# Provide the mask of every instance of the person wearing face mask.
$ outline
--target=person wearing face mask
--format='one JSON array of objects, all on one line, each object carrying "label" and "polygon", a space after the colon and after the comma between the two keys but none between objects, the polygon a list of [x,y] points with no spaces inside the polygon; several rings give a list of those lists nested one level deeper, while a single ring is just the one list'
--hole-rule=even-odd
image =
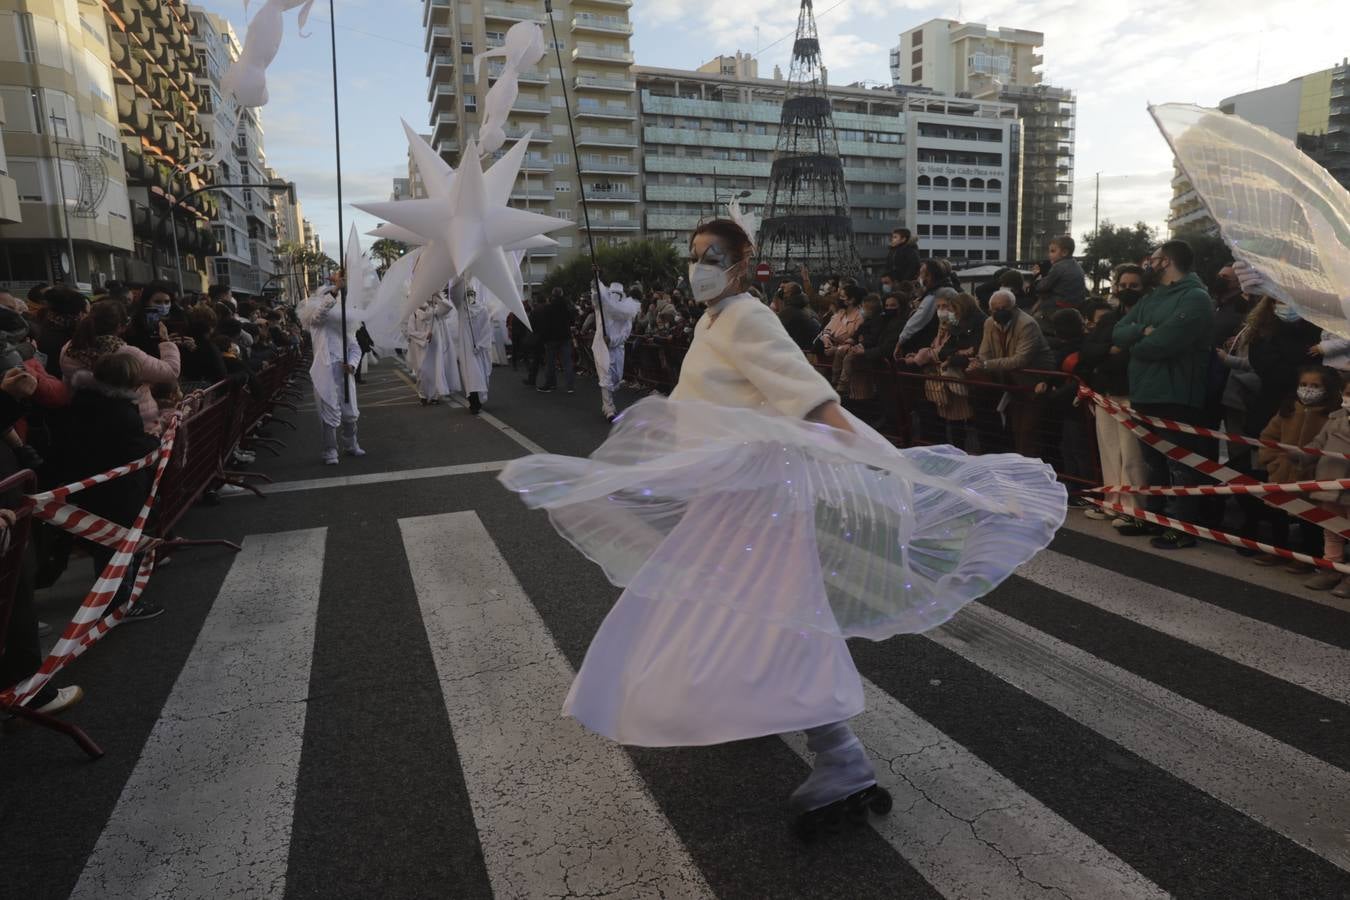
[{"label": "person wearing face mask", "polygon": [[841,293],[841,305],[822,330],[819,340],[825,358],[830,360],[832,369],[831,380],[838,391],[843,377],[844,361],[852,354],[855,347],[859,346],[858,333],[863,323],[864,317],[862,302],[867,293],[856,285],[848,285]]},{"label": "person wearing face mask", "polygon": [[[1113,328],[1113,342],[1129,352],[1130,404],[1141,414],[1197,425],[1207,424],[1213,327],[1213,305],[1198,276],[1193,271],[1194,253],[1189,244],[1179,239],[1163,243],[1151,256],[1145,282],[1156,286]],[[1182,487],[1205,483],[1206,477],[1182,462],[1170,459],[1152,448],[1144,448],[1152,485]],[[1149,510],[1186,522],[1197,523],[1201,507],[1197,497],[1148,497],[1145,504]],[[1151,542],[1156,548],[1172,550],[1195,546],[1195,537],[1176,529],[1157,536],[1156,529],[1141,525],[1120,531],[1124,534],[1155,534]],[[1167,440],[1212,460],[1217,456],[1217,445],[1213,440],[1179,432],[1168,432]]]},{"label": "person wearing face mask", "polygon": [[[1117,270],[1114,297],[1117,305],[1094,309],[1090,321],[1092,325],[1083,338],[1078,372],[1090,389],[1121,406],[1129,405],[1129,351],[1113,342],[1113,328],[1138,302],[1142,284],[1142,269],[1129,264]],[[1148,486],[1148,470],[1138,438],[1104,409],[1094,405],[1093,413],[1100,466],[1104,485]],[[1104,511],[1095,506],[1088,506],[1083,513],[1090,519],[1109,520],[1116,529],[1132,525],[1137,521],[1128,515]],[[1137,495],[1111,493],[1102,497],[1106,502],[1121,505],[1131,510],[1137,507]]]},{"label": "person wearing face mask", "polygon": [[1247,404],[1247,426],[1249,433],[1259,433],[1292,391],[1296,388],[1299,368],[1310,360],[1311,352],[1321,341],[1322,331],[1316,325],[1300,318],[1293,308],[1272,298],[1261,298],[1254,307],[1247,324],[1252,334],[1248,349],[1248,360],[1260,383],[1257,393]]},{"label": "person wearing face mask", "polygon": [[876,294],[868,294],[862,300],[863,321],[857,332],[855,341],[844,355],[841,375],[836,386],[841,397],[853,400],[870,400],[875,392],[875,382],[867,368],[863,365],[867,350],[877,348],[887,320],[883,317],[882,298]]},{"label": "person wearing face mask", "polygon": [[[1302,460],[1314,466],[1313,479],[1320,481],[1331,481],[1350,478],[1350,432],[1350,380],[1343,385],[1338,408],[1333,408],[1322,429],[1305,447],[1325,451],[1327,455],[1314,457],[1306,456]],[[1304,586],[1313,590],[1330,590],[1335,597],[1350,598],[1350,576],[1343,576],[1338,572],[1320,569]],[[1342,518],[1350,517],[1350,491],[1331,490],[1313,492],[1306,496],[1329,513]],[[1322,557],[1337,563],[1344,562],[1346,539],[1337,532],[1323,529]]]},{"label": "person wearing face mask", "polygon": [[923,293],[922,298],[909,316],[901,332],[895,353],[897,361],[903,361],[904,357],[930,344],[939,326],[935,315],[938,290],[948,287],[947,278],[950,269],[942,262],[932,258],[921,261],[919,272],[919,280]]},{"label": "person wearing face mask", "polygon": [[[1036,376],[1021,374],[1020,370],[1031,369],[1042,370],[1053,369],[1055,365],[1054,355],[1040,327],[1031,315],[1017,307],[1015,296],[1009,291],[1001,290],[994,293],[990,300],[990,315],[983,325],[982,338],[978,354],[970,360],[969,370],[988,374],[993,380],[1030,389],[1041,380]],[[1011,391],[1005,394],[1007,418],[1014,451],[1028,457],[1040,457],[1041,449],[1037,431],[1042,415],[1041,403],[1031,391]],[[992,419],[986,416],[987,421],[983,432],[992,436]],[[986,452],[996,448],[985,447]]]},{"label": "person wearing face mask", "polygon": [[1223,266],[1216,275],[1214,298],[1215,306],[1213,346],[1224,347],[1240,331],[1250,310],[1250,301],[1243,291],[1232,266]]},{"label": "person wearing face mask", "polygon": [[811,350],[821,330],[820,324],[811,312],[808,303],[807,297],[801,286],[793,282],[784,282],[779,288],[776,296],[781,307],[778,317],[787,332],[797,346],[807,353]]},{"label": "person wearing face mask", "polygon": [[[1299,368],[1297,388],[1284,398],[1280,407],[1259,435],[1262,440],[1278,442],[1300,448],[1309,447],[1326,424],[1330,415],[1341,408],[1341,378],[1332,369],[1318,365],[1304,365]],[[1286,484],[1312,479],[1316,468],[1315,459],[1304,454],[1278,448],[1262,447],[1257,450],[1257,478],[1268,483]],[[1268,507],[1264,511],[1272,526],[1272,544],[1316,556],[1321,549],[1321,530],[1313,523],[1295,519],[1281,510]],[[1312,572],[1312,567],[1300,562],[1285,563],[1284,559],[1271,555],[1263,555],[1254,560],[1260,566],[1281,566],[1295,575]],[[1296,522],[1300,537],[1295,544],[1290,544],[1290,526]],[[1327,587],[1340,582],[1338,578]]]},{"label": "person wearing face mask", "polygon": [[173,340],[186,331],[186,316],[177,304],[176,292],[167,282],[153,282],[143,291],[139,299],[128,307],[129,321],[123,336],[127,342],[152,356],[158,356],[159,326],[162,321]]},{"label": "person wearing face mask", "polygon": [[[946,378],[963,379],[970,360],[975,354],[982,339],[985,319],[974,296],[940,291],[936,304],[936,317],[939,326],[930,345],[906,356],[905,363],[929,374]],[[939,441],[966,450],[970,427],[973,423],[974,415],[968,388],[955,382],[932,380],[923,382],[924,399],[932,404],[943,426]]]},{"label": "person wearing face mask", "polygon": [[[593,639],[563,707],[589,729],[628,745],[701,746],[802,730],[815,757],[811,775],[791,795],[801,834],[891,807],[864,749],[847,722],[864,709],[862,684],[844,639],[926,630],[1003,579],[1014,564],[1045,545],[1063,519],[1065,495],[1046,466],[1025,460],[898,449],[843,409],[829,383],[811,365],[771,311],[746,292],[753,245],[739,225],[724,219],[701,223],[690,240],[689,284],[704,309],[670,398],[650,396],[628,409],[590,460],[538,455],[511,462],[500,480],[532,507],[545,508],[558,531],[625,589]],[[878,538],[897,532],[921,546],[931,539],[948,549],[938,569],[928,569],[896,541]]]}]

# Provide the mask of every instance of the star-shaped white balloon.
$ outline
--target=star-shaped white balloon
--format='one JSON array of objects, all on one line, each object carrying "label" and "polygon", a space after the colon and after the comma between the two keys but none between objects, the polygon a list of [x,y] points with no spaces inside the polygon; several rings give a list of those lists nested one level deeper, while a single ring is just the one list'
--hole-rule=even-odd
[{"label": "star-shaped white balloon", "polygon": [[528,147],[528,136],[518,142],[485,173],[482,169],[475,140],[466,145],[458,173],[404,122],[404,127],[415,163],[422,174],[428,198],[357,205],[361,209],[420,237],[426,248],[419,258],[410,293],[410,302],[426,300],[455,277],[476,278],[522,321],[529,321],[523,307],[518,268],[513,267],[507,250],[534,248],[544,233],[573,225],[568,221],[512,208],[507,204]]}]

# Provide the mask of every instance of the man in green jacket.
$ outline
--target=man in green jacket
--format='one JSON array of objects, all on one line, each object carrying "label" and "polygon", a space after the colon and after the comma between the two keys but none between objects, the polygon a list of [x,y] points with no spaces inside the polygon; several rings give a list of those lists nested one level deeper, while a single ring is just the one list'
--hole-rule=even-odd
[{"label": "man in green jacket", "polygon": [[[1214,305],[1198,276],[1193,272],[1194,252],[1185,241],[1172,239],[1153,252],[1146,270],[1147,281],[1157,285],[1113,328],[1112,342],[1130,353],[1128,373],[1131,406],[1141,414],[1197,425],[1203,424],[1212,347]],[[1199,471],[1146,447],[1151,486],[1191,486],[1209,482]],[[1196,497],[1148,497],[1147,508],[1185,522],[1197,523],[1199,507]],[[1163,432],[1165,440],[1208,457],[1214,455],[1207,439],[1178,432]],[[1181,531],[1169,530],[1153,538],[1151,544],[1162,549],[1180,549],[1195,545],[1195,538]],[[1142,525],[1119,530],[1125,534],[1156,533],[1156,529]]]}]

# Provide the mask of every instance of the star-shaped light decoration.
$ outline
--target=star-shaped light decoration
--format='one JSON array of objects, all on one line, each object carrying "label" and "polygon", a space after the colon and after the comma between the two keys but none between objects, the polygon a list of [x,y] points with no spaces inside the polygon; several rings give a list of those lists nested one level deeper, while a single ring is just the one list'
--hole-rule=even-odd
[{"label": "star-shaped light decoration", "polygon": [[414,307],[439,291],[454,277],[477,279],[522,321],[529,322],[522,301],[518,268],[514,267],[507,251],[542,245],[538,239],[547,232],[574,225],[569,221],[511,208],[507,204],[528,147],[529,135],[519,141],[486,172],[482,171],[476,141],[468,141],[457,173],[404,122],[404,127],[414,161],[422,174],[428,197],[423,199],[364,204],[357,207],[420,237],[425,247],[418,262],[407,304]]},{"label": "star-shaped light decoration", "polygon": [[369,308],[375,300],[379,280],[378,273],[367,255],[362,252],[355,223],[350,229],[344,257],[344,267],[346,271],[348,308],[353,311],[360,312]]}]

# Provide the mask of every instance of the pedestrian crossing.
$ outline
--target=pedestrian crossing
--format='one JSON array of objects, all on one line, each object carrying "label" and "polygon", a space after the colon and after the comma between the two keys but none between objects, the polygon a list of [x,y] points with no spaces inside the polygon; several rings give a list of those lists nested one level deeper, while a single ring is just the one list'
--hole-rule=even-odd
[{"label": "pedestrian crossing", "polygon": [[[804,849],[789,837],[786,794],[810,763],[800,734],[711,748],[625,749],[587,732],[558,711],[587,640],[616,594],[536,515],[505,506],[398,516],[387,539],[372,525],[358,537],[330,526],[248,535],[226,574],[174,684],[68,890],[73,897],[843,897],[922,896],[960,898],[1350,897],[1350,770],[1346,765],[1350,649],[1307,633],[1295,597],[1251,596],[1242,601],[1267,607],[1259,618],[1202,599],[1223,577],[1203,571],[1163,588],[1146,568],[1124,575],[1081,558],[1070,541],[1040,555],[998,592],[927,635],[853,644],[868,706],[854,724],[896,806],[868,828]],[[377,740],[402,749],[393,776],[441,803],[386,810],[346,756]],[[375,671],[356,644],[362,627],[385,627],[380,618],[327,625],[340,603],[344,620],[379,607],[405,647],[406,670]],[[1188,684],[1237,671],[1252,707],[1212,708]],[[390,690],[384,735],[344,711]],[[1302,732],[1258,707],[1270,697],[1302,718]],[[350,573],[360,568],[388,589],[353,595]],[[349,670],[345,700],[328,674],[336,658]],[[446,741],[421,725],[430,710],[444,717]],[[366,808],[383,823],[377,838],[358,821]],[[341,760],[342,778],[322,778],[331,760]],[[492,477],[491,465],[450,479]],[[352,547],[385,548],[357,562]],[[1281,627],[1283,601],[1296,628]],[[1154,670],[1131,662],[1151,653]]]}]

